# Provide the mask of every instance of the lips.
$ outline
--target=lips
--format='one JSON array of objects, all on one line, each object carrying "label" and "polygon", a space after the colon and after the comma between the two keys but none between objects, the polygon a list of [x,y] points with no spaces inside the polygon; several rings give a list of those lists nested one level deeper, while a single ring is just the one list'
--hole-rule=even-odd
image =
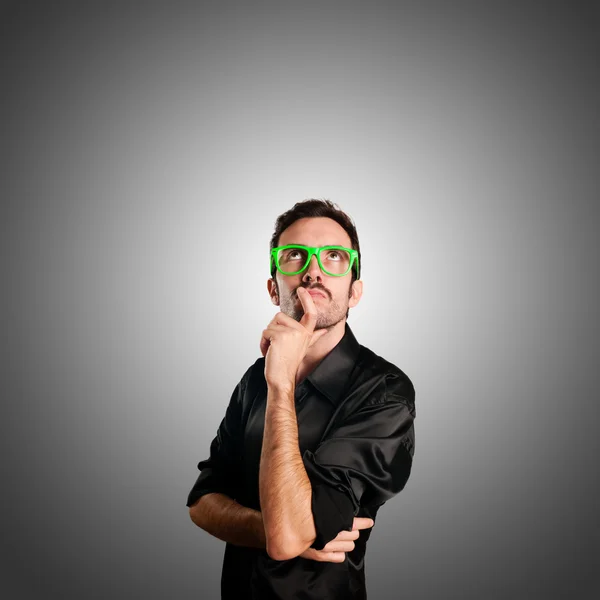
[{"label": "lips", "polygon": [[[311,296],[312,297],[322,297],[326,299],[330,298],[329,297],[326,292],[318,288],[302,288],[305,289]],[[299,302],[299,295],[297,289],[296,292],[296,297]]]}]

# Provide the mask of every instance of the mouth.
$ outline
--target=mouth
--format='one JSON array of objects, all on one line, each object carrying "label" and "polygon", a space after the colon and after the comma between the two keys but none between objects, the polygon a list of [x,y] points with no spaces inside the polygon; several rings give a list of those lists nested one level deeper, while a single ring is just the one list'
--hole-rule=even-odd
[{"label": "mouth", "polygon": [[[312,287],[314,288],[305,288],[308,292],[313,298],[318,298],[322,297],[323,298],[328,299],[328,296],[325,291],[322,290],[317,287]],[[296,296],[299,301],[297,290],[296,291]]]}]

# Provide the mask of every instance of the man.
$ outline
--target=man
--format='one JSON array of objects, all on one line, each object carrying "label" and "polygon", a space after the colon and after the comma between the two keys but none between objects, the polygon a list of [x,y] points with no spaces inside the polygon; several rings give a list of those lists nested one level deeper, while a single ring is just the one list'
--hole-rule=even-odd
[{"label": "man", "polygon": [[358,236],[352,220],[330,201],[306,200],[278,217],[271,243],[271,277],[266,283],[272,302],[281,309],[262,332],[260,343],[261,357],[247,370],[233,392],[226,414],[211,445],[209,458],[199,463],[200,474],[186,501],[193,523],[227,543],[221,581],[223,600],[253,599],[360,600],[367,598],[364,572],[366,544],[380,506],[404,488],[410,473],[414,451],[414,388],[408,377],[397,367],[358,343],[346,321],[350,309],[358,304],[362,295]]}]

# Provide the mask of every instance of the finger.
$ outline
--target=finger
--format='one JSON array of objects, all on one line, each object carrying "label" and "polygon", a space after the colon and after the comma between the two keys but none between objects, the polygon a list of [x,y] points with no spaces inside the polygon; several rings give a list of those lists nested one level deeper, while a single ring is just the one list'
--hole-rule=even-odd
[{"label": "finger", "polygon": [[266,357],[267,352],[270,345],[270,341],[268,338],[262,337],[261,336],[260,345],[260,350],[263,357]]},{"label": "finger", "polygon": [[259,345],[262,356],[266,356],[269,347],[271,343],[271,339],[275,332],[268,327],[262,331],[261,336],[260,344]]},{"label": "finger", "polygon": [[261,353],[263,357],[266,356],[268,349],[270,345],[270,336],[269,332],[265,329],[262,333],[261,336],[260,345],[259,343]]},{"label": "finger", "polygon": [[373,519],[365,518],[355,517],[353,523],[353,530],[358,530],[367,529],[373,527],[374,523]]},{"label": "finger", "polygon": [[273,318],[270,324],[275,323],[287,326],[298,329],[302,329],[302,327],[298,321],[286,314],[282,312],[278,312]]},{"label": "finger", "polygon": [[340,563],[344,562],[346,555],[344,552],[329,552],[319,551],[316,560],[322,562],[329,562]]},{"label": "finger", "polygon": [[348,531],[344,530],[339,533],[333,541],[348,541],[352,540],[353,541],[359,538],[360,534],[359,530],[357,528],[356,530]]},{"label": "finger", "polygon": [[[272,325],[278,325],[293,328],[301,331],[305,329],[303,325],[285,313],[279,312],[273,318],[268,327]],[[309,348],[330,331],[327,329],[320,329],[318,330],[314,330],[310,339],[308,347]]]},{"label": "finger", "polygon": [[287,328],[285,326],[277,324],[270,324],[267,328],[263,330],[261,334],[260,347],[261,352],[263,356],[266,356],[267,351],[273,337],[278,333],[286,330]]},{"label": "finger", "polygon": [[284,325],[276,324],[270,324],[262,331],[262,336],[266,338],[278,336],[282,333],[286,334],[290,332],[290,329]]},{"label": "finger", "polygon": [[270,344],[270,335],[266,328],[265,330],[263,330],[261,334],[260,344],[260,349],[262,356],[266,356],[267,351]]},{"label": "finger", "polygon": [[331,540],[323,549],[323,551],[342,552],[349,552],[355,549],[355,544],[353,540],[346,541],[341,541]]},{"label": "finger", "polygon": [[317,316],[317,310],[310,294],[305,288],[297,288],[297,294],[302,304],[304,310],[304,314],[299,323],[302,325],[312,333],[316,324]]}]

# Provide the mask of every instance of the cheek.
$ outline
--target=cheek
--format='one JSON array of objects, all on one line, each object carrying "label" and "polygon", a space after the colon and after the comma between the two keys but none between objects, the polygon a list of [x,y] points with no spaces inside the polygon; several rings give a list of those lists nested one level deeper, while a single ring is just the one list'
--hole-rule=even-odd
[{"label": "cheek", "polygon": [[339,304],[346,302],[347,298],[347,292],[345,286],[344,288],[336,286],[337,287],[330,287],[328,288],[332,296],[332,300]]},{"label": "cheek", "polygon": [[280,294],[279,295],[280,299],[284,298],[285,299],[291,299],[293,296],[293,292],[294,288],[291,288],[287,286],[280,286],[279,289]]},{"label": "cheek", "polygon": [[279,290],[282,296],[287,297],[291,297],[294,293],[296,289],[300,286],[300,282],[295,283],[293,282],[286,282],[285,284],[279,283]]},{"label": "cheek", "polygon": [[337,298],[344,299],[350,298],[352,294],[352,287],[348,283],[344,282],[343,284],[335,286],[335,288],[330,288],[331,291]]}]

